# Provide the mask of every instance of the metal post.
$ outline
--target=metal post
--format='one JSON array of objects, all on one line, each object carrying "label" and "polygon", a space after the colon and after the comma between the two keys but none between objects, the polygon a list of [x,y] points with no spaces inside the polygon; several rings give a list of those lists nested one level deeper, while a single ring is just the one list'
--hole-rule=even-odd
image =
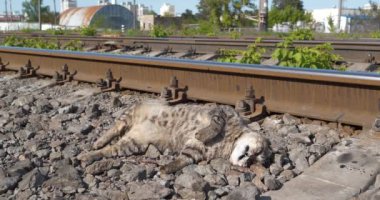
[{"label": "metal post", "polygon": [[56,19],[57,21],[57,18],[56,13],[57,15],[56,8],[56,0],[53,1],[54,5],[54,22],[55,26],[57,23]]},{"label": "metal post", "polygon": [[39,26],[39,30],[42,30],[41,13],[41,0],[38,0],[38,18]]},{"label": "metal post", "polygon": [[6,20],[8,23],[8,11],[7,4],[7,0],[5,0],[5,12]]},{"label": "metal post", "polygon": [[12,0],[8,0],[10,1],[10,21],[13,22],[13,13],[12,4]]},{"label": "metal post", "polygon": [[260,0],[259,11],[259,30],[262,31],[267,31],[268,27],[268,0]]},{"label": "metal post", "polygon": [[136,0],[133,0],[133,16],[134,14],[133,19],[133,29],[136,29],[136,23],[137,15],[137,11]]},{"label": "metal post", "polygon": [[343,7],[342,9],[343,5],[343,0],[339,0],[338,16],[338,26],[337,24],[339,32],[341,29],[341,21],[342,11]]}]

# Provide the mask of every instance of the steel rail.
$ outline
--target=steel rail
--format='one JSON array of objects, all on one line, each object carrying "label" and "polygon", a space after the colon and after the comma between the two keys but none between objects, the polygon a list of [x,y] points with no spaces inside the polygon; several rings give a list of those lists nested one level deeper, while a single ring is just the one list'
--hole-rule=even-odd
[{"label": "steel rail", "polygon": [[[87,45],[94,45],[103,43],[110,40],[115,41],[123,45],[138,46],[149,46],[152,50],[157,51],[164,50],[162,49],[168,47],[177,52],[185,52],[190,49],[195,49],[199,53],[214,53],[221,49],[236,49],[245,50],[255,39],[240,39],[234,40],[230,39],[206,38],[161,38],[139,37],[98,37],[66,36],[31,35],[27,35],[24,37],[39,37],[48,40],[56,39],[59,41],[63,42],[76,39],[82,41]],[[322,44],[327,42],[333,44],[334,52],[342,56],[345,61],[352,62],[366,62],[369,54],[370,54],[376,58],[380,59],[380,41],[366,40],[362,41],[342,40],[316,40],[312,41],[294,41],[294,46],[312,46]],[[277,44],[283,40],[280,39],[265,39],[257,45],[267,49],[266,55],[270,55],[273,50],[275,49]],[[0,34],[0,40],[4,39],[8,34]]]},{"label": "steel rail", "polygon": [[115,77],[122,77],[121,86],[125,88],[157,93],[161,92],[162,88],[168,85],[171,77],[176,76],[181,87],[188,86],[188,98],[233,105],[240,99],[244,99],[246,89],[252,86],[255,91],[256,97],[262,97],[268,111],[276,113],[289,113],[294,115],[365,127],[369,129],[380,113],[380,76],[375,74],[343,72],[289,68],[257,65],[226,64],[222,63],[156,58],[149,58],[137,56],[114,55],[93,53],[63,51],[41,50],[20,48],[0,47],[0,56],[3,62],[9,62],[8,69],[17,70],[30,60],[33,66],[40,66],[38,73],[44,75],[52,76],[66,63],[71,71],[77,70],[78,74],[74,78],[81,81],[95,82],[104,76],[107,70],[111,69]]}]

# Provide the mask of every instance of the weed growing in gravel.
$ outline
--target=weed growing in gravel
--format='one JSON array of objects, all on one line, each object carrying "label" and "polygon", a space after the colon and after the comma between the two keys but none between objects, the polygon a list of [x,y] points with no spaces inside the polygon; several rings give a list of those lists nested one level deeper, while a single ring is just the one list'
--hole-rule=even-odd
[{"label": "weed growing in gravel", "polygon": [[154,26],[150,33],[150,36],[156,38],[168,37],[169,36],[173,34],[170,30],[163,28],[165,27],[160,26],[156,25],[158,26]]},{"label": "weed growing in gravel", "polygon": [[[314,47],[293,47],[293,40],[290,38],[286,38],[285,40],[277,45],[277,49],[273,53],[271,57],[278,60],[278,65],[282,66],[293,67],[307,68],[318,69],[336,69],[335,62],[342,59],[339,55],[332,53],[333,49],[330,43],[321,44]],[[339,70],[344,70],[343,68]]]},{"label": "weed growing in gravel", "polygon": [[[220,58],[216,61],[223,62],[233,63],[254,64],[260,64],[263,52],[264,53],[265,53],[265,49],[260,47],[258,47],[258,42],[259,44],[262,40],[261,38],[257,38],[255,42],[248,47],[246,51],[240,50],[228,50],[224,49],[220,51],[220,53],[223,57]],[[241,58],[239,60],[238,56],[239,57]]]},{"label": "weed growing in gravel", "polygon": [[312,30],[308,29],[297,29],[292,32],[289,34],[291,35],[287,36],[293,40],[314,40],[314,34]]},{"label": "weed growing in gravel", "polygon": [[85,36],[95,36],[97,33],[96,29],[93,27],[89,26],[87,27],[82,27],[79,29],[80,35]]}]

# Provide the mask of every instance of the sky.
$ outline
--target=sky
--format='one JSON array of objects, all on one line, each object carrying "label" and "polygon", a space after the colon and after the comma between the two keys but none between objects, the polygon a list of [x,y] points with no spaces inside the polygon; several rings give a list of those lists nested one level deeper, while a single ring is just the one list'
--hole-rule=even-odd
[{"label": "sky", "polygon": [[[149,7],[152,7],[155,12],[159,13],[160,6],[164,3],[169,3],[176,6],[176,13],[183,13],[187,9],[194,10],[192,11],[197,12],[196,6],[200,0],[136,0],[136,3],[144,4]],[[338,5],[338,0],[303,0],[305,9],[310,10],[320,8],[331,8]],[[370,0],[345,0],[344,6],[348,8],[354,8],[361,7]],[[24,0],[7,0],[12,2],[13,10],[18,11],[22,11],[21,5]],[[97,4],[97,0],[77,0],[79,6],[89,6]],[[5,0],[0,0],[0,13],[3,13],[5,10]],[[54,0],[43,0],[45,5],[50,5],[52,11],[53,9],[53,4]],[[60,0],[56,0],[57,4],[57,9],[59,12],[60,4]],[[134,1],[132,0],[118,0],[118,4],[124,1]],[[380,0],[373,0],[376,2],[380,2]],[[258,0],[254,0],[257,5]],[[268,1],[271,2],[271,0]]]}]

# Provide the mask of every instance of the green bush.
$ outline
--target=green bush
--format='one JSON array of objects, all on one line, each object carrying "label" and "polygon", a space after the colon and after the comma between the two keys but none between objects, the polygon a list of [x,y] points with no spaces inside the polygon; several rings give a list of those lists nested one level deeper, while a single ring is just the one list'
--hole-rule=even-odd
[{"label": "green bush", "polygon": [[27,34],[32,33],[36,30],[34,29],[32,29],[28,27],[29,28],[25,28],[21,29],[21,32],[24,33],[29,33]]},{"label": "green bush", "polygon": [[297,29],[293,31],[292,31],[288,37],[292,39],[293,40],[314,40],[314,34],[312,30],[310,29]]},{"label": "green bush", "polygon": [[198,33],[201,35],[206,35],[211,37],[212,36],[216,36],[220,31],[218,26],[211,23],[207,21],[201,21],[199,24]]},{"label": "green bush", "polygon": [[155,26],[154,26],[150,33],[150,36],[156,38],[168,37],[168,36],[172,35],[172,32],[169,30],[164,28],[164,27],[157,25]]},{"label": "green bush", "polygon": [[283,42],[280,43],[276,46],[278,47],[273,53],[271,58],[276,59],[280,62],[277,64],[281,66],[294,67],[306,68],[319,69],[335,69],[335,61],[343,59],[338,55],[332,53],[333,49],[330,43],[321,44],[314,47],[296,47],[292,48],[294,42],[288,38]]},{"label": "green bush", "polygon": [[371,32],[370,35],[371,38],[379,39],[380,37],[380,31],[374,31],[376,32]]},{"label": "green bush", "polygon": [[72,51],[82,51],[83,49],[83,43],[81,41],[77,40],[72,40],[70,41],[64,45],[62,49]]},{"label": "green bush", "polygon": [[230,38],[236,40],[236,39],[240,39],[242,35],[240,32],[236,31],[232,31],[231,33],[230,31]]},{"label": "green bush", "polygon": [[[240,50],[221,50],[219,55],[223,56],[216,61],[222,62],[233,63],[254,64],[261,64],[262,54],[265,53],[265,49],[260,47],[258,47],[258,42],[259,44],[262,40],[261,38],[257,38],[255,42],[248,47],[246,51]],[[240,59],[237,58],[239,55]]]},{"label": "green bush", "polygon": [[126,33],[126,35],[132,37],[139,36],[143,35],[143,32],[137,29],[128,29]]},{"label": "green bush", "polygon": [[81,27],[80,30],[80,35],[85,36],[95,36],[97,34],[97,30],[93,27],[89,26],[87,27]]},{"label": "green bush", "polygon": [[64,29],[60,28],[56,29],[48,29],[47,32],[52,35],[65,35],[66,33],[66,31]]}]

